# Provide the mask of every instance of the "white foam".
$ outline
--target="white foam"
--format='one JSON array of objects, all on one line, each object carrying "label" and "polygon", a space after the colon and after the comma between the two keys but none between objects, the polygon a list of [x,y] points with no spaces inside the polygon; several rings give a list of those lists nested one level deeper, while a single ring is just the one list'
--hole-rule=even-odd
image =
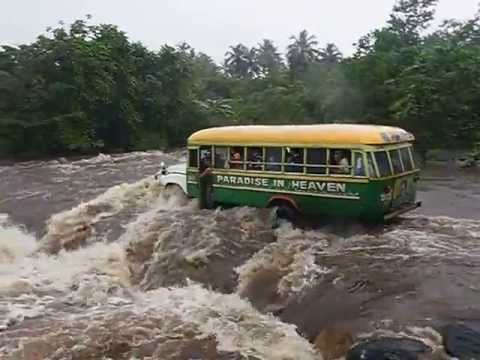
[{"label": "white foam", "polygon": [[97,164],[106,162],[110,162],[112,161],[112,157],[110,155],[106,155],[102,153],[101,153],[96,156],[91,158],[79,160],[74,162],[74,163],[79,165],[92,164]]},{"label": "white foam", "polygon": [[19,227],[13,224],[9,224],[9,219],[7,214],[0,214],[0,274],[4,272],[4,267],[11,263],[17,262],[29,254],[33,253],[37,247],[37,244],[35,238]]},{"label": "white foam", "polygon": [[44,306],[40,305],[34,306],[34,307],[22,304],[8,304],[6,309],[5,314],[0,320],[0,331],[7,329],[9,326],[23,322],[26,319],[31,319],[42,315],[45,309]]},{"label": "white foam", "polygon": [[121,184],[108,189],[108,190],[94,199],[80,204],[72,209],[60,213],[52,216],[47,223],[47,233],[41,240],[42,246],[49,248],[62,248],[67,244],[85,240],[92,235],[92,225],[105,218],[110,217],[118,213],[127,207],[140,207],[145,206],[157,199],[160,192],[160,185],[149,177],[132,184]]},{"label": "white foam", "polygon": [[277,242],[268,245],[254,255],[243,265],[234,269],[239,275],[239,280],[237,292],[242,293],[247,287],[252,277],[261,269],[274,270],[283,275],[277,286],[277,292],[284,297],[293,296],[316,284],[321,280],[323,275],[329,273],[331,270],[315,262],[315,255],[325,249],[329,244],[329,240],[327,235],[321,232],[313,231],[303,231],[299,229],[293,229],[289,223],[283,223],[277,231]]},{"label": "white foam", "polygon": [[4,291],[15,284],[20,280],[28,281],[33,286],[46,290],[50,289],[66,291],[72,284],[76,283],[75,279],[79,274],[97,272],[101,274],[107,274],[120,281],[128,284],[129,275],[128,268],[124,259],[124,250],[121,244],[113,243],[109,244],[99,243],[95,243],[88,247],[72,252],[61,251],[58,255],[53,256],[43,253],[38,253],[34,256],[25,257],[11,264],[2,265],[2,271],[0,274],[0,289]]},{"label": "white foam", "polygon": [[293,325],[283,323],[271,315],[263,315],[254,309],[249,303],[235,295],[226,295],[209,291],[197,285],[190,285],[183,288],[166,289],[164,288],[146,293],[143,301],[148,309],[174,314],[187,323],[194,323],[206,337],[214,335],[218,342],[219,351],[239,352],[245,356],[256,356],[262,359],[280,360],[295,359],[322,359],[315,352],[308,341],[297,334]]}]

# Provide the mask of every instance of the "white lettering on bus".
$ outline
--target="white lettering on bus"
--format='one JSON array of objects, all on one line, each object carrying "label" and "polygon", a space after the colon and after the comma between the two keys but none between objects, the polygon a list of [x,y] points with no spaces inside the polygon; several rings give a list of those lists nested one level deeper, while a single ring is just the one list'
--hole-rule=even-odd
[{"label": "white lettering on bus", "polygon": [[[285,180],[281,179],[273,179],[273,181],[267,178],[242,177],[217,175],[217,182],[220,184],[249,185],[259,187],[269,188],[271,185],[275,188],[284,189],[287,187]],[[290,184],[290,188],[294,191],[326,192],[331,193],[346,193],[346,183],[330,183],[314,181],[298,180],[291,180]]]},{"label": "white lettering on bus", "polygon": [[346,193],[346,184],[342,184],[338,183],[336,184],[337,188],[337,192],[342,193]]},{"label": "white lettering on bus", "polygon": [[328,183],[327,187],[327,191],[330,192],[335,192],[337,188],[336,189],[336,184],[332,183]]}]

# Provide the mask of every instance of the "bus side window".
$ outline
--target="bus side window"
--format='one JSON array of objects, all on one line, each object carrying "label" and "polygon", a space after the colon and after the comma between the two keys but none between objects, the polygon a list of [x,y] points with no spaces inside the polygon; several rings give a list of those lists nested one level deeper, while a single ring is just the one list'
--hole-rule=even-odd
[{"label": "bus side window", "polygon": [[302,148],[286,148],[285,151],[285,172],[299,173],[303,173],[303,165],[304,157],[303,159],[304,149]]},{"label": "bus side window", "polygon": [[254,147],[250,148],[247,148],[247,169],[250,170],[262,170],[263,156],[263,148],[259,147]]},{"label": "bus side window", "polygon": [[189,149],[189,167],[192,168],[198,168],[198,150],[196,149]]},{"label": "bus side window", "polygon": [[265,170],[268,171],[280,172],[281,170],[282,156],[282,149],[277,147],[267,147],[265,150],[265,158],[266,156],[265,162],[266,160]]},{"label": "bus side window", "polygon": [[218,169],[226,169],[228,166],[228,148],[226,147],[219,147],[215,146],[214,151],[214,167]]},{"label": "bus side window", "polygon": [[378,151],[376,152],[375,153],[375,158],[379,172],[380,177],[384,177],[391,176],[392,172],[390,166],[387,153],[386,151]]},{"label": "bus side window", "polygon": [[374,162],[373,154],[370,152],[368,152],[367,155],[368,168],[369,172],[369,176],[372,178],[376,178],[378,177],[375,169]]},{"label": "bus side window", "polygon": [[354,154],[353,167],[354,165],[354,176],[366,177],[366,169],[365,167],[363,153],[361,152],[355,151]]},{"label": "bus side window", "polygon": [[200,169],[203,170],[207,168],[212,166],[212,148],[209,146],[205,146],[200,148]]},{"label": "bus side window", "polygon": [[351,167],[351,162],[352,154],[351,150],[343,149],[330,149],[329,168],[329,173],[339,175],[341,174],[346,175],[350,175],[352,166]]},{"label": "bus side window", "polygon": [[409,151],[412,164],[412,168],[415,169],[416,167],[415,155],[414,154],[413,147],[409,147]]},{"label": "bus side window", "polygon": [[393,168],[394,174],[399,174],[403,172],[402,164],[400,158],[400,154],[398,149],[394,149],[389,151],[390,156]]},{"label": "bus side window", "polygon": [[307,149],[307,174],[326,174],[327,158],[327,149]]},{"label": "bus side window", "polygon": [[244,159],[244,148],[242,147],[234,147],[230,148],[230,157],[229,164],[231,169],[243,169],[244,167],[244,163],[243,165]]},{"label": "bus side window", "polygon": [[400,152],[405,171],[412,171],[414,168],[414,166],[410,157],[409,148],[405,147],[407,148],[404,148],[400,149]]}]

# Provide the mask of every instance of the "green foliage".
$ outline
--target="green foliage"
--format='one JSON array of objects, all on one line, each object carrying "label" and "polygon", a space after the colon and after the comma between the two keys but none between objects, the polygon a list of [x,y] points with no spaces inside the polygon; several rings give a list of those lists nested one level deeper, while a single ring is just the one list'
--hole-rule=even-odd
[{"label": "green foliage", "polygon": [[320,53],[318,49],[317,50],[318,42],[314,35],[309,35],[307,31],[303,29],[300,33],[298,37],[293,36],[289,39],[293,42],[287,47],[287,58],[289,66],[293,73],[299,74],[306,70],[308,65],[318,61]]},{"label": "green foliage", "polygon": [[219,66],[206,54],[197,52],[186,43],[173,47],[165,45],[158,51],[147,50],[142,44],[132,42],[114,25],[91,25],[89,16],[68,26],[61,25],[40,36],[31,44],[0,47],[0,155],[22,154],[56,154],[138,149],[164,148],[182,145],[190,133],[200,128],[233,124],[278,124],[336,122],[363,122],[401,126],[414,132],[423,151],[437,147],[472,147],[480,141],[480,18],[478,14],[467,21],[448,20],[435,32],[426,32],[434,16],[437,0],[398,0],[385,27],[375,30],[358,40],[354,55],[345,59],[334,43],[320,47],[315,37],[304,30],[297,36],[293,36],[285,54],[285,63],[280,52],[271,40],[264,39],[254,49],[239,44],[228,49],[223,66]]},{"label": "green foliage", "polygon": [[235,46],[231,46],[229,51],[226,53],[226,57],[224,65],[226,72],[230,75],[242,79],[250,79],[256,76],[259,71],[259,67],[256,61],[256,48],[249,49],[241,43]]}]

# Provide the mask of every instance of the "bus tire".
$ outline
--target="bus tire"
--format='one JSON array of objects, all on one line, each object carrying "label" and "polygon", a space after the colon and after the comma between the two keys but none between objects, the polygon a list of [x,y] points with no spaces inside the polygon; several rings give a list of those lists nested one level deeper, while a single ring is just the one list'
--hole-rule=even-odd
[{"label": "bus tire", "polygon": [[279,226],[279,222],[282,220],[290,222],[295,227],[298,223],[299,217],[299,213],[293,206],[286,202],[281,202],[272,204],[276,208],[275,213],[275,217],[273,227],[276,228]]}]

